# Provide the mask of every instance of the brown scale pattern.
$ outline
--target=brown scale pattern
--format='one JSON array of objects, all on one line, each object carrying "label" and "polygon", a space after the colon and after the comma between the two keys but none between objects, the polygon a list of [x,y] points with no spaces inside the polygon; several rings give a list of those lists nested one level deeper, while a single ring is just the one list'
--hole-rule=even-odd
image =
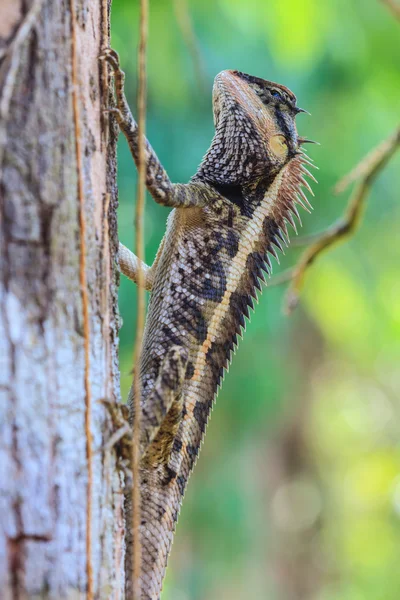
[{"label": "brown scale pattern", "polygon": [[[212,406],[225,370],[228,366],[264,278],[272,270],[269,255],[276,256],[287,236],[286,221],[294,225],[292,213],[296,214],[295,203],[306,199],[301,190],[304,180],[306,157],[301,152],[294,119],[298,111],[295,96],[284,86],[235,71],[223,71],[214,80],[213,107],[216,130],[210,147],[190,184],[172,184],[148,142],[146,146],[146,184],[155,201],[174,208],[168,220],[167,229],[152,272],[152,293],[145,329],[141,368],[143,423],[147,421],[142,444],[145,453],[141,462],[141,522],[140,531],[142,551],[141,599],[157,600],[160,596],[166,564],[185,487],[198,455]],[[137,127],[123,93],[124,75],[119,66],[117,53],[109,49],[105,55],[115,74],[118,109],[115,114],[137,164]],[[135,544],[127,531],[127,565]],[[163,419],[172,398],[171,409]],[[185,381],[178,380],[185,372]],[[128,495],[127,506],[130,515]]]},{"label": "brown scale pattern", "polygon": [[213,200],[206,209],[188,209],[172,212],[167,226],[166,245],[155,278],[156,284],[149,309],[148,323],[159,325],[146,330],[142,369],[143,384],[149,393],[157,375],[160,361],[172,345],[183,345],[188,351],[187,378],[182,391],[184,405],[182,421],[167,462],[143,468],[142,536],[143,554],[147,563],[143,569],[144,589],[148,590],[148,598],[157,599],[182,499],[188,479],[197,458],[208,420],[217,391],[245,325],[245,318],[249,318],[249,309],[253,307],[262,283],[271,271],[271,265],[268,255],[276,256],[276,250],[285,239],[286,223],[292,220],[291,213],[302,183],[303,156],[295,156],[275,178],[268,189],[248,196],[248,204],[252,206],[251,214],[246,214],[241,208],[215,192]]},{"label": "brown scale pattern", "polygon": [[[168,220],[167,230],[152,268],[145,266],[148,288],[152,290],[144,337],[141,368],[142,399],[141,476],[142,507],[140,533],[142,550],[141,599],[157,600],[160,596],[164,574],[180,506],[187,482],[197,457],[217,390],[249,316],[265,273],[271,273],[270,255],[275,256],[287,237],[287,222],[294,226],[293,214],[297,216],[296,202],[308,204],[300,186],[309,187],[305,180],[307,159],[299,148],[307,139],[298,137],[295,122],[296,115],[301,111],[292,92],[282,85],[236,71],[222,71],[215,79],[213,93],[215,136],[195,175],[188,184],[173,184],[146,140],[146,186],[156,202],[174,208]],[[113,111],[130,147],[134,160],[138,164],[138,129],[124,96],[124,78],[116,52],[108,48],[103,56],[114,72],[117,107]],[[127,517],[127,565],[129,573],[131,554],[134,546]],[[124,271],[135,280],[138,259],[134,256]],[[127,515],[131,514],[127,496]],[[124,258],[131,253],[125,248]]]}]

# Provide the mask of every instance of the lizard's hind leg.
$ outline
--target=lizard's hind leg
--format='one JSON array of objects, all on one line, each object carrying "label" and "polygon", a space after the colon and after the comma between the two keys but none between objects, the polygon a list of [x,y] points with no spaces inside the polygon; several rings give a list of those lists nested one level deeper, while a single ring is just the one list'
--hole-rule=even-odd
[{"label": "lizard's hind leg", "polygon": [[[142,459],[146,454],[146,460],[161,462],[168,459],[169,455],[182,415],[183,401],[181,393],[182,386],[185,376],[188,357],[188,353],[186,349],[180,346],[173,346],[168,351],[162,363],[153,388],[146,399],[142,408],[141,423],[141,453]],[[130,395],[130,405],[133,409],[133,385]]]},{"label": "lizard's hind leg", "polygon": [[154,271],[150,266],[139,260],[137,256],[121,243],[119,243],[119,261],[121,272],[132,281],[137,284],[138,278],[139,264],[142,270],[145,290],[150,291],[152,290]]},{"label": "lizard's hind leg", "polygon": [[141,266],[144,277],[144,286],[147,291],[152,291],[155,273],[164,245],[164,238],[161,243],[155,259],[152,265],[149,266],[143,262],[139,261],[138,257],[120,242],[119,245],[119,261],[121,272],[133,282],[138,283],[138,276],[139,266]]}]

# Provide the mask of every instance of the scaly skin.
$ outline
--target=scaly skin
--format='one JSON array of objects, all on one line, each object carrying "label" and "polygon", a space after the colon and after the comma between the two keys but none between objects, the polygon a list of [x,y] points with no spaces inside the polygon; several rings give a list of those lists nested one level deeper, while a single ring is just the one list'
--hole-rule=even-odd
[{"label": "scaly skin", "polygon": [[[208,419],[222,378],[241,335],[265,273],[271,273],[270,254],[276,257],[276,251],[288,240],[286,222],[294,224],[292,213],[298,214],[294,204],[308,203],[301,186],[309,187],[303,175],[310,175],[304,165],[309,161],[300,148],[306,139],[298,137],[294,119],[301,109],[297,108],[295,96],[283,86],[234,71],[222,71],[215,79],[213,97],[215,136],[196,173],[188,184],[172,184],[147,141],[147,188],[157,202],[174,208],[168,218],[167,229],[153,266],[143,265],[147,289],[152,291],[145,329],[141,368],[142,399],[141,478],[141,537],[142,553],[141,598],[154,600],[159,598],[176,522],[188,479],[198,455]],[[131,114],[123,93],[124,78],[115,51],[107,50],[103,56],[114,69],[118,109],[113,110],[137,163],[137,126]],[[137,277],[138,260],[128,249],[120,247],[121,270],[135,282]],[[128,535],[128,562],[133,543]],[[133,387],[129,399],[133,407]]]}]

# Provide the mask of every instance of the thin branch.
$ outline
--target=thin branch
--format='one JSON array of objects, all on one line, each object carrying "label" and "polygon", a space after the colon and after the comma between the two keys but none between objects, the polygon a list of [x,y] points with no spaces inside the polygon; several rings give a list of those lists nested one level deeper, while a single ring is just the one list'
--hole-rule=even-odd
[{"label": "thin branch", "polygon": [[[381,156],[385,156],[387,152],[390,152],[391,145],[394,141],[390,138],[385,140],[370,152],[345,176],[337,182],[333,189],[334,194],[339,194],[345,191],[352,183],[368,176],[374,166]],[[321,232],[295,238],[291,242],[291,247],[301,247],[316,243],[324,236],[326,231]]]},{"label": "thin branch", "polygon": [[6,55],[10,55],[10,64],[4,80],[0,102],[0,124],[3,124],[0,128],[0,178],[1,178],[3,158],[6,145],[6,129],[9,112],[16,79],[16,75],[20,65],[22,55],[18,50],[30,33],[35,23],[43,4],[43,0],[35,0],[20,25],[15,36],[7,48],[0,50],[0,60]]},{"label": "thin branch", "polygon": [[0,49],[0,60],[6,55],[17,50],[21,44],[27,37],[36,21],[36,19],[42,7],[44,0],[35,0],[22,20],[17,29],[17,30],[12,39],[6,47]]},{"label": "thin branch", "polygon": [[206,86],[206,78],[204,66],[197,39],[194,30],[187,0],[174,0],[174,5],[177,21],[184,40],[192,59],[197,80],[200,88],[204,90]]},{"label": "thin branch", "polygon": [[[101,39],[100,48],[105,48],[109,46],[110,33],[110,29],[108,7],[108,0],[100,0],[101,4]],[[100,92],[102,101],[102,105],[108,106],[108,98],[109,88],[108,84],[109,78],[108,69],[106,61],[101,61],[100,67]],[[108,147],[109,129],[109,112],[102,110],[101,113],[101,151]]]},{"label": "thin branch", "polygon": [[146,100],[146,57],[148,30],[148,0],[140,0],[140,36],[138,52],[138,99],[137,103],[138,121],[138,182],[135,223],[136,235],[136,253],[139,265],[137,282],[138,294],[137,321],[136,336],[134,352],[134,405],[133,442],[131,450],[132,478],[132,538],[133,542],[132,553],[132,592],[134,600],[141,597],[140,583],[141,567],[141,551],[140,528],[141,517],[140,476],[139,464],[140,456],[141,404],[141,392],[140,365],[145,316],[145,284],[142,266],[144,262],[144,212],[146,171],[145,148]]},{"label": "thin branch", "polygon": [[75,135],[75,146],[77,166],[77,191],[79,202],[80,248],[80,284],[82,300],[84,341],[84,376],[85,398],[85,423],[86,451],[88,475],[87,491],[86,540],[86,564],[87,586],[86,596],[87,600],[93,600],[94,592],[92,555],[92,506],[93,484],[93,457],[91,423],[92,401],[90,383],[90,340],[89,317],[89,304],[86,274],[86,257],[87,253],[86,240],[85,201],[83,183],[83,171],[79,101],[78,96],[79,85],[78,80],[78,69],[76,35],[76,19],[75,0],[70,0],[71,26],[71,58],[72,100]]},{"label": "thin branch", "polygon": [[323,233],[324,232],[318,232],[313,234],[305,235],[306,236],[293,237],[290,241],[290,245],[292,248],[297,247],[302,247],[307,246],[313,243],[320,238]]},{"label": "thin branch", "polygon": [[[299,295],[304,282],[305,273],[310,266],[321,253],[332,245],[340,241],[354,232],[359,224],[368,193],[373,182],[380,172],[400,146],[400,126],[388,139],[377,147],[357,168],[362,175],[361,180],[351,195],[345,214],[316,240],[304,253],[294,268],[271,280],[271,284],[275,285],[290,280],[291,284],[286,296],[285,307],[287,313],[292,312],[298,303]],[[359,166],[363,164],[362,171]]]},{"label": "thin branch", "polygon": [[390,11],[395,18],[400,21],[400,4],[398,4],[396,0],[381,0],[381,1]]},{"label": "thin branch", "polygon": [[380,159],[380,157],[385,156],[388,152],[390,153],[393,142],[392,135],[389,139],[385,140],[370,152],[344,177],[334,186],[334,193],[339,194],[346,190],[352,183],[363,178],[367,177],[370,172],[374,170],[374,166]]},{"label": "thin branch", "polygon": [[268,280],[267,285],[269,287],[273,287],[281,285],[290,282],[293,278],[295,274],[295,268],[293,267],[283,271],[277,275],[273,276]]}]

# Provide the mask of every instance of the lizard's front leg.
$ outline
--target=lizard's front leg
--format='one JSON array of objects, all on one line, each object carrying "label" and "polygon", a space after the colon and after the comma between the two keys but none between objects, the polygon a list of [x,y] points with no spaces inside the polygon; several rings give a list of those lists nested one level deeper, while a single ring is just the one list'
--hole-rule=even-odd
[{"label": "lizard's front leg", "polygon": [[[198,206],[204,206],[208,196],[202,192],[201,187],[194,184],[173,184],[166,173],[152,147],[146,139],[145,144],[146,176],[146,187],[156,202],[165,206],[179,208]],[[114,71],[117,108],[109,109],[116,117],[120,127],[127,140],[132,155],[137,167],[139,162],[138,149],[138,125],[133,117],[126,99],[124,89],[125,73],[120,69],[118,53],[108,47],[100,57],[101,61],[105,59]],[[201,188],[196,191],[201,193],[193,193],[193,188]]]},{"label": "lizard's front leg", "polygon": [[139,266],[140,264],[144,275],[144,286],[147,291],[151,291],[153,286],[155,271],[164,247],[164,238],[163,238],[154,261],[151,267],[139,260],[137,256],[121,243],[119,245],[119,261],[121,272],[136,284],[138,281],[138,274]]}]

